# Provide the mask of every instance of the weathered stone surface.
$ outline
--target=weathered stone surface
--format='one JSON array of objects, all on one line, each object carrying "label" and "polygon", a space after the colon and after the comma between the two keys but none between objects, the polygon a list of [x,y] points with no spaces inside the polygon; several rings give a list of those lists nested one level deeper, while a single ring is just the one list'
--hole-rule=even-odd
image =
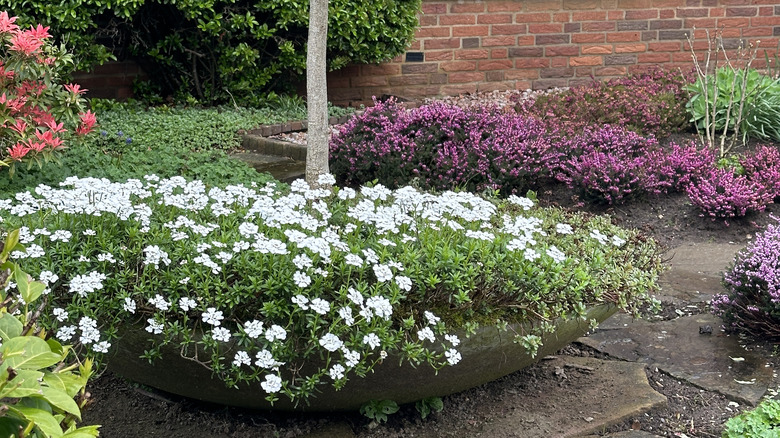
[{"label": "weathered stone surface", "polygon": [[674,302],[700,303],[710,300],[714,294],[722,291],[721,280],[722,273],[728,266],[741,246],[730,244],[703,243],[705,244],[693,244],[681,246],[668,251],[664,256],[669,259],[668,265],[670,269],[662,274],[659,282],[662,290],[658,298]]},{"label": "weathered stone surface", "polygon": [[[742,348],[735,336],[726,336],[720,329],[722,322],[718,317],[708,314],[701,314],[674,319],[670,321],[650,322],[639,320],[632,321],[625,314],[609,320],[593,334],[578,341],[620,359],[645,363],[656,367],[673,376],[705,389],[719,392],[736,401],[755,405],[764,394],[772,379],[772,368],[759,356]],[[712,334],[701,334],[700,329],[709,326],[712,330]]]},{"label": "weathered stone surface", "polygon": [[324,426],[310,433],[304,435],[300,438],[350,438],[355,437],[354,432],[349,424],[342,421],[343,422],[328,423]]},{"label": "weathered stone surface", "polygon": [[578,437],[599,432],[610,426],[666,405],[667,399],[649,386],[646,376],[644,364],[618,361],[609,361],[592,358],[562,356],[549,361],[542,362],[542,366],[561,370],[569,376],[559,384],[544,389],[546,393],[542,403],[531,396],[520,400],[506,416],[498,418],[484,426],[480,435],[485,437],[506,436],[505,432],[512,429],[514,438],[561,437]]}]

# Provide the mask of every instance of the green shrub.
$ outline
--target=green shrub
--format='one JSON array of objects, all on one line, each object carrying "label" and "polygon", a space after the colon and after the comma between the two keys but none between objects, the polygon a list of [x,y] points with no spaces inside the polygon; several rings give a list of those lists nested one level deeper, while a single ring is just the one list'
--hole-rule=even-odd
[{"label": "green shrub", "polygon": [[[141,58],[163,96],[176,93],[193,96],[200,102],[228,102],[234,99],[240,103],[255,104],[262,101],[264,92],[270,89],[282,89],[305,70],[305,51],[308,28],[308,0],[121,0],[108,2],[100,0],[34,0],[21,3],[13,0],[0,0],[0,6],[9,6],[26,21],[36,21],[52,27],[52,33],[78,52],[83,67],[108,59],[111,51]],[[331,0],[329,14],[328,59],[332,68],[338,68],[350,62],[373,63],[392,58],[405,50],[416,29],[420,0]]]},{"label": "green shrub", "polygon": [[740,137],[744,143],[749,137],[767,140],[780,141],[780,78],[776,79],[760,73],[754,68],[736,69],[729,66],[719,68],[712,74],[701,77],[694,83],[688,86],[691,97],[686,107],[691,116],[691,120],[702,133],[708,131],[723,135],[731,134]]},{"label": "green shrub", "polygon": [[780,401],[772,399],[766,399],[759,404],[755,409],[748,411],[730,419],[726,422],[725,429],[722,435],[723,438],[775,438],[780,437]]}]

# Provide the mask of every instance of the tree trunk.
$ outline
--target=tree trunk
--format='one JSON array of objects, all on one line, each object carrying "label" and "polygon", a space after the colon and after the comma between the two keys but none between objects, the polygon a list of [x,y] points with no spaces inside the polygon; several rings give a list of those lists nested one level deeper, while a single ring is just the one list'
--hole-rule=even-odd
[{"label": "tree trunk", "polygon": [[326,65],[327,32],[328,24],[328,0],[310,0],[309,27],[307,54],[307,106],[308,128],[308,140],[305,177],[307,182],[313,186],[318,186],[317,182],[318,176],[329,172],[328,159],[328,119],[327,98]]}]

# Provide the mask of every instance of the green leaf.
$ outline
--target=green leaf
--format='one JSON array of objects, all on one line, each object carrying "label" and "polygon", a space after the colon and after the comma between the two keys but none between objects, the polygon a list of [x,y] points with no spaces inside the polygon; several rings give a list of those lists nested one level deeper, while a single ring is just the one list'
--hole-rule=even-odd
[{"label": "green leaf", "polygon": [[23,420],[19,418],[6,415],[7,416],[0,417],[0,436],[5,437],[11,437],[15,436],[18,432],[20,427],[23,428],[28,424]]},{"label": "green leaf", "polygon": [[58,422],[51,413],[39,409],[21,406],[13,407],[9,406],[9,411],[14,411],[29,420],[34,422],[36,427],[42,431],[47,437],[60,438],[63,434]]},{"label": "green leaf", "polygon": [[0,261],[5,262],[10,254],[10,252],[14,250],[19,241],[20,230],[16,229],[8,233],[2,252],[0,252]]},{"label": "green leaf", "polygon": [[0,317],[0,338],[4,342],[6,342],[21,335],[23,328],[22,323],[14,316],[8,313],[3,313]]},{"label": "green leaf", "polygon": [[38,369],[47,368],[57,363],[62,359],[61,355],[51,352],[49,345],[41,338],[30,336],[25,337],[17,337],[5,342],[0,350],[7,365],[15,369]]},{"label": "green leaf", "polygon": [[101,426],[95,425],[87,426],[65,433],[61,438],[88,438],[97,437],[99,434],[98,428]]},{"label": "green leaf", "polygon": [[83,377],[67,372],[53,373],[55,372],[44,371],[44,383],[48,386],[63,391],[71,397],[75,397],[81,389],[85,386],[86,382]]},{"label": "green leaf", "polygon": [[41,394],[41,387],[40,380],[43,376],[43,373],[38,371],[21,369],[16,371],[17,375],[7,384],[6,388],[12,390],[2,395],[5,397],[22,398]]},{"label": "green leaf", "polygon": [[20,267],[14,265],[14,278],[23,300],[28,304],[33,302],[38,299],[45,288],[43,283],[35,281],[31,281],[27,273],[23,271]]},{"label": "green leaf", "polygon": [[41,388],[43,393],[43,398],[51,404],[62,411],[74,415],[79,420],[81,420],[81,413],[79,408],[75,401],[65,392],[55,388],[45,386]]}]

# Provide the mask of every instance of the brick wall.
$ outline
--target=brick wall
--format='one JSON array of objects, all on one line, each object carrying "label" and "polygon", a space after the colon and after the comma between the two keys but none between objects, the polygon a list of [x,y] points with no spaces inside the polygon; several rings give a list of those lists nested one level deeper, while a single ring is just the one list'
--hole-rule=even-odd
[{"label": "brick wall", "polygon": [[133,92],[132,84],[136,78],[143,80],[146,79],[146,75],[137,63],[130,61],[123,61],[121,62],[111,62],[97,67],[91,72],[78,72],[74,74],[73,81],[88,89],[87,97],[92,98],[102,98],[124,100],[132,96]]},{"label": "brick wall", "polygon": [[[656,66],[692,68],[691,53],[686,37],[695,30],[694,48],[702,55],[708,46],[704,30],[722,29],[725,47],[735,49],[742,39],[770,52],[770,56],[776,53],[780,36],[780,6],[778,0],[504,0],[467,1],[423,0],[420,24],[415,40],[404,55],[381,65],[352,65],[328,75],[329,99],[335,103],[355,105],[370,102],[372,96],[393,95],[411,99],[424,97],[506,89],[541,89],[587,82],[591,77],[606,78]],[[765,66],[763,54],[753,65],[760,68]]]}]

